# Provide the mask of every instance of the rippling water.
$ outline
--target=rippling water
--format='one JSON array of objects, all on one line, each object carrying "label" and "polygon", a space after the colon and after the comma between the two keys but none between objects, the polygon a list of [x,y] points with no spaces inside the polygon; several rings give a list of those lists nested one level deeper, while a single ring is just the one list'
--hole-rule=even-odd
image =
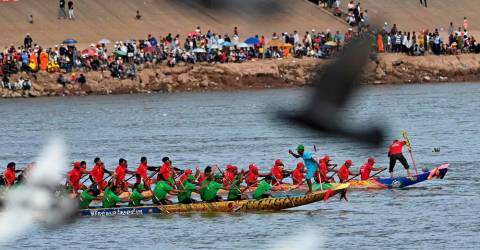
[{"label": "rippling water", "polygon": [[[480,115],[480,84],[440,84],[366,87],[347,110],[349,114],[347,122],[354,126],[366,126],[377,122],[387,124],[391,129],[386,144],[404,128],[409,131],[417,163],[422,167],[432,167],[447,162],[452,164],[445,179],[420,184],[411,188],[370,192],[350,192],[350,202],[338,202],[336,198],[327,203],[317,203],[292,210],[273,213],[229,214],[205,214],[79,219],[74,223],[55,230],[42,229],[25,235],[9,248],[136,249],[142,248],[151,249],[274,249],[285,241],[300,248],[312,243],[318,248],[398,248],[455,249],[478,248],[480,241],[479,163]],[[140,156],[147,155],[151,164],[158,164],[163,156],[170,156],[176,166],[192,168],[214,163],[222,165],[233,163],[243,168],[253,162],[265,169],[269,168],[277,157],[283,159],[289,169],[297,162],[287,155],[288,150],[303,142],[311,151],[316,144],[321,155],[328,152],[337,164],[351,158],[357,169],[369,156],[376,156],[378,166],[387,166],[387,145],[380,150],[375,150],[340,139],[321,136],[272,119],[276,107],[293,108],[305,99],[305,90],[269,90],[267,91],[200,93],[188,94],[104,96],[0,100],[1,122],[1,147],[0,162],[4,167],[8,161],[16,161],[20,166],[34,159],[50,135],[62,135],[69,146],[71,160],[88,160],[90,167],[95,156],[101,156],[108,167],[113,168],[119,157],[127,158],[132,169],[138,164]],[[434,147],[442,149],[438,154],[431,151]],[[404,170],[397,166],[397,174],[404,174]],[[309,232],[316,237],[301,237]]]}]

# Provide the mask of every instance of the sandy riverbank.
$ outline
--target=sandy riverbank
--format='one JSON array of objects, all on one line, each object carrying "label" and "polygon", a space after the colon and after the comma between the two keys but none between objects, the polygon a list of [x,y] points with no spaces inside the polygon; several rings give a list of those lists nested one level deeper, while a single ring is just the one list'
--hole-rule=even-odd
[{"label": "sandy riverbank", "polygon": [[[57,74],[51,74],[44,72],[39,73],[37,80],[33,80],[33,89],[28,91],[13,91],[5,89],[0,89],[0,96],[5,98],[17,97],[59,96],[82,95],[96,95],[165,92],[206,91],[251,89],[281,88],[300,87],[307,85],[312,75],[321,70],[323,66],[331,61],[306,58],[301,59],[267,60],[246,62],[241,64],[218,64],[214,65],[204,64],[190,65],[192,64],[179,65],[172,68],[165,65],[155,65],[147,64],[139,69],[138,79],[134,80],[127,79],[121,80],[110,77],[110,72],[86,72],[87,84],[81,86],[77,83],[64,86],[56,83]],[[376,61],[372,61],[367,65],[365,74],[362,80],[363,84],[390,84],[413,83],[446,82],[480,81],[480,55],[472,54],[467,54],[455,56],[434,56],[412,57],[399,54],[380,54]],[[17,74],[11,79],[15,81],[22,74]]]}]

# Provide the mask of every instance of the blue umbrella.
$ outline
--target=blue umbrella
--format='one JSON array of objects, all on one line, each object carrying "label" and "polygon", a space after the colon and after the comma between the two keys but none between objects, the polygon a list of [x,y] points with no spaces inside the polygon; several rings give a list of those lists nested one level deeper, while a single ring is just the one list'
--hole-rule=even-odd
[{"label": "blue umbrella", "polygon": [[228,47],[230,47],[234,45],[230,42],[226,41],[223,43],[223,46]]},{"label": "blue umbrella", "polygon": [[67,39],[63,41],[63,45],[64,44],[70,45],[78,43],[76,40],[72,39]]},{"label": "blue umbrella", "polygon": [[258,38],[254,37],[251,37],[249,38],[244,41],[246,44],[255,45],[260,43],[260,40]]}]

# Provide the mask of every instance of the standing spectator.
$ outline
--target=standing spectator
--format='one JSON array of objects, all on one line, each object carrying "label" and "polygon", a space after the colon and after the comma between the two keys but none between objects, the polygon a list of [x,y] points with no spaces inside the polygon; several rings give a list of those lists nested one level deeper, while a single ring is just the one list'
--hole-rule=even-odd
[{"label": "standing spectator", "polygon": [[468,22],[467,17],[464,17],[463,24],[463,28],[466,30],[468,30]]},{"label": "standing spectator", "polygon": [[27,33],[25,38],[24,39],[24,46],[27,50],[28,49],[32,47],[33,39],[31,38],[29,33]]},{"label": "standing spectator", "polygon": [[79,85],[83,85],[86,84],[86,78],[82,72],[78,78],[77,77],[77,82],[81,84]]},{"label": "standing spectator", "polygon": [[422,6],[423,4],[426,9],[427,7],[427,0],[420,0],[420,3]]},{"label": "standing spectator", "polygon": [[59,0],[59,6],[58,15],[58,19],[62,18],[65,19],[67,18],[67,14],[65,8],[65,0]]},{"label": "standing spectator", "polygon": [[135,18],[138,20],[140,20],[142,17],[139,10],[138,11],[137,9]]},{"label": "standing spectator", "polygon": [[75,19],[73,4],[73,1],[69,0],[67,6],[68,4],[68,15],[69,19],[73,20],[74,19]]},{"label": "standing spectator", "polygon": [[450,25],[448,31],[450,36],[451,33],[452,35],[455,30],[454,27],[453,22],[450,22]]},{"label": "standing spectator", "polygon": [[34,22],[33,16],[31,13],[28,17],[28,22],[31,24],[35,23]]}]

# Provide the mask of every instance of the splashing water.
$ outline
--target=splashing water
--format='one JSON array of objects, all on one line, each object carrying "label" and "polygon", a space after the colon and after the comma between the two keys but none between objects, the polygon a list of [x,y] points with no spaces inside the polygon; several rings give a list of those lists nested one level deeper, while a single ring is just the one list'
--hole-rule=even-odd
[{"label": "splashing water", "polygon": [[5,195],[5,208],[0,214],[0,243],[3,243],[14,240],[21,235],[41,224],[50,226],[62,224],[75,213],[76,209],[75,203],[65,197],[57,197],[56,192],[58,185],[62,179],[62,170],[65,165],[66,148],[62,140],[57,138],[51,140],[38,159],[37,164],[34,165],[28,173],[25,183],[19,186],[13,188]]},{"label": "splashing water", "polygon": [[287,238],[283,238],[277,243],[275,243],[271,250],[316,250],[324,248],[325,239],[324,235],[321,230],[316,229],[306,228],[303,234],[297,234]]}]

